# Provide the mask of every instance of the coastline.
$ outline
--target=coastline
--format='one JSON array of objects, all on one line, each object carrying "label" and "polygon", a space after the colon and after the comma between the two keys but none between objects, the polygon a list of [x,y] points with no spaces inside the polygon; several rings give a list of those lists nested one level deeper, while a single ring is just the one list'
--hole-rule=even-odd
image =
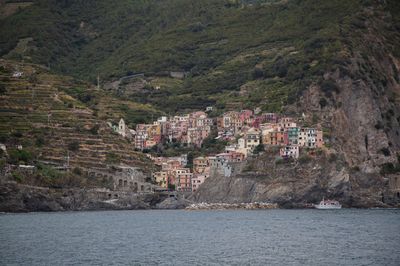
[{"label": "coastline", "polygon": [[[177,194],[173,197],[167,193],[149,193],[145,194],[135,193],[129,193],[118,191],[112,191],[113,195],[118,194],[118,199],[109,199],[109,191],[106,192],[100,189],[88,189],[76,188],[60,189],[40,187],[19,184],[15,182],[2,182],[0,185],[0,212],[5,213],[51,212],[82,211],[126,210],[174,210],[178,209],[187,210],[251,210],[274,209],[309,209],[314,207],[312,203],[289,201],[287,200],[278,202],[274,201],[243,202],[239,203],[235,202],[201,202],[194,200],[189,200],[182,194]],[[381,205],[368,204],[367,202],[363,205],[350,205],[343,201],[343,208],[372,209],[398,209],[400,206],[387,204]]]}]

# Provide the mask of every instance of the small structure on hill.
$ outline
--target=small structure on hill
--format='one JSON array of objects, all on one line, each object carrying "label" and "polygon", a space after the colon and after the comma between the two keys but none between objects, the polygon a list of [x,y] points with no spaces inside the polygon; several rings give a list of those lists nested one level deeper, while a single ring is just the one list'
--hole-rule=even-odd
[{"label": "small structure on hill", "polygon": [[118,129],[118,131],[117,132],[124,137],[126,137],[127,128],[125,123],[124,119],[121,118],[119,122]]},{"label": "small structure on hill", "polygon": [[17,78],[19,78],[23,76],[23,72],[17,71],[15,71],[12,76],[12,77]]},{"label": "small structure on hill", "polygon": [[0,143],[0,150],[4,151],[2,152],[7,152],[7,149],[5,144]]},{"label": "small structure on hill", "polygon": [[126,138],[130,139],[136,135],[136,131],[132,129],[128,129],[130,128],[125,124],[125,122],[123,118],[121,118],[118,124],[119,125],[116,125],[110,122],[107,122],[107,124],[110,128],[114,129],[112,130],[125,138]]},{"label": "small structure on hill", "polygon": [[209,112],[213,111],[213,106],[207,106],[206,108],[206,112]]}]

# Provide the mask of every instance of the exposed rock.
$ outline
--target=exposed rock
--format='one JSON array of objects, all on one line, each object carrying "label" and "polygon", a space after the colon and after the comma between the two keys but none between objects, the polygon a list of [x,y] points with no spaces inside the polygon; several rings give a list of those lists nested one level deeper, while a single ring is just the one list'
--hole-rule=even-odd
[{"label": "exposed rock", "polygon": [[278,208],[278,205],[276,204],[260,202],[253,202],[251,203],[238,203],[234,204],[222,203],[202,203],[192,204],[187,207],[186,206],[186,210],[217,210],[236,209],[245,209],[249,210],[266,209],[274,209]]},{"label": "exposed rock", "polygon": [[158,204],[156,206],[157,209],[183,209],[192,204],[192,202],[186,199],[175,197],[168,197],[170,198],[166,198],[165,200]]},{"label": "exposed rock", "polygon": [[210,176],[201,187],[189,198],[197,202],[218,203],[222,202],[233,204],[237,203],[268,202],[276,203],[285,208],[300,207],[305,207],[312,203],[317,203],[324,197],[339,200],[344,207],[389,207],[400,206],[400,199],[383,200],[383,196],[388,194],[387,183],[379,174],[366,174],[358,171],[350,171],[344,164],[343,159],[339,158],[335,161],[331,161],[326,155],[322,154],[306,163],[288,162],[281,164],[275,164],[273,154],[265,154],[248,162],[250,171],[228,177],[222,176]]},{"label": "exposed rock", "polygon": [[[22,185],[12,182],[5,182],[0,184],[0,212],[22,212],[45,211],[69,211],[92,210],[123,210],[146,209],[156,208],[157,204],[165,200],[168,196],[167,194],[149,193],[137,194],[139,193],[129,193],[122,191],[112,191],[113,196],[117,195],[118,198],[109,199],[109,192],[97,189],[90,190],[82,189],[53,189]],[[185,208],[189,203],[181,200],[174,208]]]}]

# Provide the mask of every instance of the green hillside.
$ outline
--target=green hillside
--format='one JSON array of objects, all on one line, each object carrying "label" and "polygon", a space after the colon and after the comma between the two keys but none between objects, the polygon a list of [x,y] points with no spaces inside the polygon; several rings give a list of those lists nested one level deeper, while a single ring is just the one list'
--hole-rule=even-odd
[{"label": "green hillside", "polygon": [[[376,7],[378,1],[358,0],[347,1],[293,0],[280,1],[274,0],[243,1],[237,0],[197,0],[133,1],[129,0],[111,1],[61,1],[39,0],[33,4],[2,20],[0,27],[0,56],[11,59],[20,59],[49,66],[53,71],[74,76],[94,83],[98,74],[102,81],[109,81],[135,73],[144,73],[151,81],[154,77],[165,78],[171,86],[161,86],[161,90],[155,90],[150,87],[126,96],[126,100],[152,105],[161,111],[172,112],[203,108],[208,105],[215,105],[221,110],[259,106],[268,111],[281,111],[283,106],[294,103],[302,91],[312,82],[321,83],[323,74],[346,63],[349,51],[344,49],[345,45],[357,46],[358,41],[353,33],[357,30],[365,28],[366,17],[358,17],[360,10]],[[168,71],[186,72],[187,76],[182,82],[169,82]],[[387,2],[385,8],[392,13],[392,19],[396,19],[399,10],[398,3],[392,0]]]},{"label": "green hillside", "polygon": [[[88,178],[86,172],[97,171],[106,173],[115,171],[114,165],[127,165],[139,167],[148,174],[154,167],[150,160],[141,153],[134,151],[134,145],[113,131],[106,123],[110,122],[116,124],[121,117],[129,119],[129,112],[149,112],[153,111],[148,107],[121,101],[97,89],[86,83],[78,81],[69,77],[51,74],[46,69],[30,64],[19,64],[12,61],[0,60],[0,143],[7,145],[7,151],[0,150],[0,170],[4,167],[5,163],[20,164],[35,164],[39,170],[37,175],[27,175],[32,178],[24,181],[22,176],[13,177],[18,181],[30,184],[50,186],[78,186],[109,185],[109,180]],[[66,165],[72,170],[69,174],[59,173],[52,166],[59,168]],[[13,77],[16,70],[23,72],[22,77]],[[120,105],[125,105],[126,109],[118,110]]]}]

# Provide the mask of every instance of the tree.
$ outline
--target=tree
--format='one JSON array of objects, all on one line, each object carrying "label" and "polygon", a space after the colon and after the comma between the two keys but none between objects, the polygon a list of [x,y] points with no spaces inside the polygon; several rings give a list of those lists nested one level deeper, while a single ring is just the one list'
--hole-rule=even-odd
[{"label": "tree", "polygon": [[264,146],[261,142],[260,144],[256,146],[253,152],[253,154],[258,154],[263,151],[264,151]]},{"label": "tree", "polygon": [[0,84],[0,95],[4,95],[6,92],[7,91],[4,84]]},{"label": "tree", "polygon": [[20,150],[14,149],[9,152],[9,162],[12,164],[17,164],[22,161],[22,162],[27,163],[31,161],[32,159],[32,154],[29,152],[25,150]]},{"label": "tree", "polygon": [[75,141],[72,142],[68,144],[68,149],[71,151],[78,151],[79,149],[79,142]]}]

